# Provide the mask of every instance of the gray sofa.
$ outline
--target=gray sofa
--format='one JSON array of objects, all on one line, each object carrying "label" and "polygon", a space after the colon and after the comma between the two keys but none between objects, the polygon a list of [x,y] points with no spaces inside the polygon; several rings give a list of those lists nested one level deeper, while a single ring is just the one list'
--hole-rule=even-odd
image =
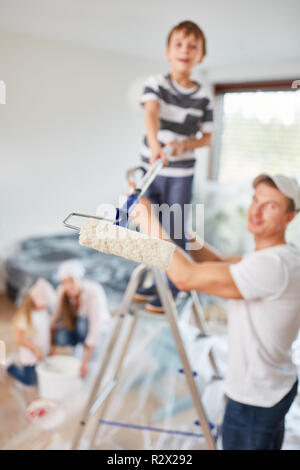
[{"label": "gray sofa", "polygon": [[7,293],[11,299],[18,301],[37,278],[42,277],[46,279],[56,287],[58,283],[58,279],[56,275],[59,264],[66,260],[76,258],[83,264],[86,270],[86,277],[92,279],[101,283],[104,288],[109,299],[110,303],[114,304],[120,300],[128,282],[131,274],[137,263],[111,255],[107,255],[79,245],[77,234],[59,234],[59,235],[36,237],[26,239],[17,244],[10,256],[5,260],[6,284]]}]

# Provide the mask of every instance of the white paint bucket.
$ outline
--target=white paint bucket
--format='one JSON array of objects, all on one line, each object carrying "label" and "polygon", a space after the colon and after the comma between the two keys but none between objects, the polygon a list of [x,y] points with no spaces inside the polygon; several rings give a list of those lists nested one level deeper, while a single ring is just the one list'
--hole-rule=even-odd
[{"label": "white paint bucket", "polygon": [[39,394],[40,398],[46,398],[61,401],[68,397],[70,397],[79,390],[82,385],[82,380],[79,375],[81,361],[77,358],[71,356],[61,355],[54,355],[37,365],[36,369],[37,373]]}]

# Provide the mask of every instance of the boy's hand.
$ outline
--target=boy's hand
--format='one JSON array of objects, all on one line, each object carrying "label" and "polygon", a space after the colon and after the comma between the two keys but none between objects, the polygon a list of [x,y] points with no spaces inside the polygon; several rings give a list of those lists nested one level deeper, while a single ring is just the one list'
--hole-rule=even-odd
[{"label": "boy's hand", "polygon": [[164,166],[167,166],[168,162],[167,156],[165,154],[161,146],[159,144],[154,147],[151,147],[151,154],[150,163],[151,165],[155,163],[156,160],[161,159],[162,159]]},{"label": "boy's hand", "polygon": [[175,140],[170,142],[165,146],[168,147],[172,147],[172,151],[171,156],[177,156],[186,151],[186,142],[184,141],[179,141]]}]

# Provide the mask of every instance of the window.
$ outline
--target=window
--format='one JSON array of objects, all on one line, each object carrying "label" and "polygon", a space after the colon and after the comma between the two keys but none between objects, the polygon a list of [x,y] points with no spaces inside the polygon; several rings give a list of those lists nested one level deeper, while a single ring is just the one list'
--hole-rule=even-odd
[{"label": "window", "polygon": [[217,127],[216,163],[213,175],[221,182],[228,182],[234,180],[252,179],[261,172],[268,172],[272,174],[281,173],[295,176],[300,178],[300,90],[292,90],[289,86],[288,90],[259,91],[255,90],[249,91],[223,92],[217,96],[217,104],[219,108],[219,120]]}]

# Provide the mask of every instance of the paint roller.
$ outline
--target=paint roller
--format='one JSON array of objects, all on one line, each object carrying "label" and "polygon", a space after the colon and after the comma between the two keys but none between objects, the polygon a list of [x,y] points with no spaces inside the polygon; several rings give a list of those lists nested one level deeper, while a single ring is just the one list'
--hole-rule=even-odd
[{"label": "paint roller", "polygon": [[[123,257],[153,267],[157,267],[164,270],[168,268],[171,262],[175,246],[172,242],[167,241],[152,237],[142,233],[127,228],[129,221],[130,213],[137,204],[164,165],[160,158],[151,166],[135,189],[129,195],[122,207],[116,209],[116,219],[112,220],[96,216],[77,213],[71,213],[64,219],[63,224],[67,227],[79,231],[79,244],[99,251],[105,253]],[[82,217],[87,219],[84,224],[80,227],[75,226],[68,223],[71,217]],[[168,157],[172,153],[172,148],[168,147],[165,152]]]}]

